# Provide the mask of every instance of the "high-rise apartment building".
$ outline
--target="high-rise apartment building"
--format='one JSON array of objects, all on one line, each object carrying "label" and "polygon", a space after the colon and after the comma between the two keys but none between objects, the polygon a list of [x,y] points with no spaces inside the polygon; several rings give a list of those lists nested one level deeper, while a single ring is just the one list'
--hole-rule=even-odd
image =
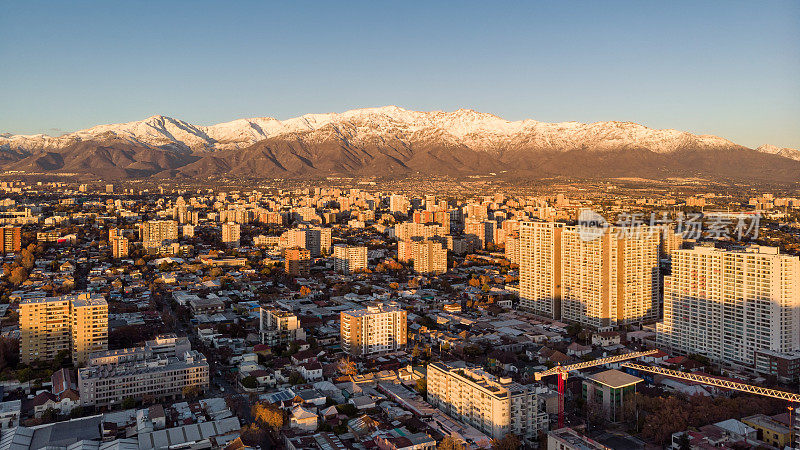
[{"label": "high-rise apartment building", "polygon": [[107,350],[108,344],[108,304],[102,296],[85,294],[57,297],[22,299],[19,309],[20,335],[20,351],[21,361],[26,364],[36,361],[52,361],[61,351],[69,351],[75,365],[85,363],[90,353]]},{"label": "high-rise apartment building", "polygon": [[387,305],[368,306],[364,310],[344,311],[340,313],[340,333],[343,351],[352,355],[357,356],[394,351],[405,346],[407,341],[407,312],[400,308]]},{"label": "high-rise apartment building", "polygon": [[222,225],[222,242],[227,245],[237,247],[239,246],[240,240],[241,224],[232,222],[228,222],[223,224]]},{"label": "high-rise apartment building", "polygon": [[470,367],[462,361],[448,363],[442,362],[429,363],[427,367],[427,380],[428,402],[453,418],[468,424],[495,439],[501,439],[509,433],[528,438],[535,437],[539,432],[548,430],[548,414],[539,408],[539,398],[536,388],[532,385],[524,385],[514,382],[509,378],[498,378],[476,367]]},{"label": "high-rise apartment building", "polygon": [[494,239],[496,227],[496,222],[488,220],[479,220],[468,218],[465,222],[464,234],[474,236],[478,239],[482,248],[486,248],[489,244],[494,242]]},{"label": "high-rise apartment building", "polygon": [[317,257],[330,254],[332,239],[332,232],[331,228],[313,227],[302,227],[286,231],[287,247],[297,247],[304,248],[310,251],[312,257]]},{"label": "high-rise apartment building", "polygon": [[308,276],[310,272],[311,260],[311,255],[310,251],[304,248],[296,247],[291,248],[284,249],[285,267],[285,272],[290,275],[295,276]]},{"label": "high-rise apartment building", "polygon": [[341,244],[333,245],[334,270],[340,273],[347,274],[355,272],[364,271],[367,269],[367,246],[353,246]]},{"label": "high-rise apartment building", "polygon": [[763,373],[769,373],[769,353],[786,354],[800,351],[800,258],[780,254],[778,248],[752,246],[742,250],[726,250],[708,247],[672,251],[672,273],[664,280],[664,318],[657,326],[657,343],[673,352],[685,354],[694,353],[703,355],[714,361],[754,368]]},{"label": "high-rise apartment building", "polygon": [[4,254],[9,253],[21,252],[21,227],[5,226],[0,228],[0,236],[2,239],[2,251]]},{"label": "high-rise apartment building", "polygon": [[660,230],[652,227],[638,227],[634,229],[612,227],[604,228],[593,228],[582,226],[566,226],[556,223],[523,222],[520,229],[520,294],[522,307],[563,320],[573,321],[596,328],[614,327],[626,324],[656,321],[659,317],[659,264]]},{"label": "high-rise apartment building", "polygon": [[297,316],[290,312],[278,309],[267,309],[262,307],[260,310],[260,326],[261,342],[272,346],[298,340],[304,340],[306,335]]},{"label": "high-rise apartment building", "polygon": [[129,242],[127,238],[120,236],[118,236],[111,239],[109,243],[112,249],[112,256],[115,258],[126,258],[129,254]]},{"label": "high-rise apartment building", "polygon": [[160,247],[165,240],[178,240],[178,222],[173,220],[153,220],[151,221],[147,221],[140,224],[140,232],[142,241],[144,246],[149,248],[154,247]]},{"label": "high-rise apartment building", "polygon": [[415,272],[422,274],[442,274],[447,272],[447,247],[440,241],[431,239],[422,241],[419,240],[411,241],[411,251]]}]

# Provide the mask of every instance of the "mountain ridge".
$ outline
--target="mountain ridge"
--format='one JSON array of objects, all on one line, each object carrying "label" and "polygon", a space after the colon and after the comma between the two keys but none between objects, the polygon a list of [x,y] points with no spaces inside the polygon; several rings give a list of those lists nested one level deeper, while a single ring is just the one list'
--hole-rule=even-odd
[{"label": "mountain ridge", "polygon": [[419,112],[391,106],[350,110],[342,113],[309,114],[284,120],[267,117],[239,119],[205,127],[157,114],[140,121],[97,126],[56,137],[0,134],[0,169],[18,172],[65,172],[122,178],[154,176],[201,177],[217,176],[258,177],[300,177],[333,175],[394,176],[417,172],[455,176],[506,170],[530,178],[558,175],[609,176],[701,176],[713,178],[748,178],[793,182],[800,180],[800,156],[787,149],[771,146],[750,149],[718,136],[694,134],[672,129],[653,129],[634,122],[611,121],[588,123],[572,122],[550,123],[527,119],[512,122],[491,114],[469,110]]}]

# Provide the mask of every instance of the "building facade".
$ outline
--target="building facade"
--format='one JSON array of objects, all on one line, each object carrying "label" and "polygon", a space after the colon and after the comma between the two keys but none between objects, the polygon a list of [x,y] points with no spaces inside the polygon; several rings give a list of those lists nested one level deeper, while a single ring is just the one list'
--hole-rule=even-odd
[{"label": "building facade", "polygon": [[334,270],[339,273],[348,274],[355,272],[365,271],[367,268],[367,246],[352,246],[341,244],[333,245]]},{"label": "building facade", "polygon": [[441,410],[451,417],[466,423],[495,439],[501,439],[510,433],[527,438],[536,437],[540,431],[546,431],[548,427],[548,416],[546,412],[540,411],[538,395],[535,386],[516,383],[509,378],[498,378],[476,367],[470,367],[462,361],[449,363],[439,362],[427,364],[427,377],[428,402]]},{"label": "building facade", "polygon": [[649,227],[639,227],[634,230],[614,227],[598,228],[571,226],[550,222],[523,222],[520,228],[520,295],[522,307],[550,317],[579,323],[595,328],[615,327],[627,324],[653,322],[660,317],[660,286],[659,269],[660,229]]},{"label": "building facade", "polygon": [[385,305],[377,305],[361,310],[340,312],[340,331],[342,350],[354,356],[359,356],[394,351],[404,347],[407,342],[407,312],[397,307]]},{"label": "building facade", "polygon": [[0,228],[0,231],[2,239],[2,251],[4,254],[9,253],[21,252],[21,227],[5,226]]},{"label": "building facade", "polygon": [[694,353],[706,356],[713,361],[750,367],[766,373],[774,354],[791,354],[800,351],[800,258],[780,254],[778,248],[753,246],[741,250],[731,251],[701,246],[690,250],[676,250],[672,252],[672,273],[664,279],[664,318],[657,326],[657,343],[675,353],[684,354]]},{"label": "building facade", "polygon": [[75,365],[84,364],[90,353],[107,350],[108,344],[108,304],[102,296],[85,294],[57,297],[33,298],[22,300],[19,307],[20,337],[20,352],[21,362],[29,364],[35,361],[51,361],[64,351],[70,352]]},{"label": "building facade", "polygon": [[285,272],[290,275],[295,276],[308,276],[310,272],[311,260],[311,255],[310,251],[304,248],[294,247],[293,248],[289,248],[284,251],[285,265]]},{"label": "building facade", "polygon": [[272,346],[276,345],[283,344],[297,340],[305,340],[306,335],[304,330],[301,326],[299,319],[296,315],[287,311],[276,309],[267,309],[262,307],[260,310],[260,327],[261,343]]}]

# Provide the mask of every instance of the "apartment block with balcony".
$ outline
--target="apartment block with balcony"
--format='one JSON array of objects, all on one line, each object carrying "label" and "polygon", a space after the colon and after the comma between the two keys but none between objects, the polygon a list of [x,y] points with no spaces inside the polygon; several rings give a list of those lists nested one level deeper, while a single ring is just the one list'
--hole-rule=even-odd
[{"label": "apartment block with balcony", "polygon": [[305,340],[306,335],[297,316],[290,312],[278,309],[269,309],[261,307],[260,310],[260,327],[261,342],[271,346],[283,344],[297,340]]},{"label": "apartment block with balcony", "polygon": [[472,367],[461,361],[448,363],[438,362],[427,364],[427,375],[428,402],[452,418],[468,424],[495,439],[500,439],[510,433],[526,438],[535,438],[539,432],[548,430],[548,414],[539,408],[538,387],[531,385],[524,385],[514,382],[509,378],[498,378],[476,367]]},{"label": "apartment block with balcony", "polygon": [[404,347],[407,342],[407,311],[394,306],[380,304],[376,306],[370,306],[365,309],[352,311],[344,311],[340,313],[340,331],[342,350],[354,356],[359,356],[383,353],[397,350]]},{"label": "apartment block with balcony", "polygon": [[672,273],[664,280],[664,318],[656,327],[658,345],[674,353],[683,354],[697,353],[706,356],[713,361],[753,369],[758,372],[779,374],[777,364],[780,359],[789,364],[800,350],[800,258],[780,254],[779,249],[772,247],[751,246],[741,250],[726,250],[708,247],[672,251]]}]

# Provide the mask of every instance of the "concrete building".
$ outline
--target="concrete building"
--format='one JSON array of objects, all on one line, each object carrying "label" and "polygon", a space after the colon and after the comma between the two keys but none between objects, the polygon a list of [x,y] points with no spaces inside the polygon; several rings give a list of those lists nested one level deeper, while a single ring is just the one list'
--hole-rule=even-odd
[{"label": "concrete building", "polygon": [[495,231],[497,226],[496,222],[488,220],[480,220],[468,218],[465,222],[464,234],[474,236],[479,240],[481,247],[485,249],[489,244],[494,242]]},{"label": "concrete building", "polygon": [[571,428],[567,427],[548,432],[547,450],[611,450],[611,448],[603,445],[585,436],[579,434]]},{"label": "concrete building", "polygon": [[660,311],[659,303],[660,297],[659,260],[660,230],[652,227],[640,227],[634,230],[614,227],[604,228],[592,228],[581,226],[567,226],[557,223],[522,222],[520,229],[520,295],[522,307],[554,318],[576,322],[595,328],[615,327],[627,324],[657,321]]},{"label": "concrete building", "polygon": [[462,361],[450,363],[438,362],[427,364],[427,377],[428,403],[455,419],[466,423],[495,439],[500,439],[509,433],[526,438],[536,437],[540,431],[546,431],[548,427],[548,414],[540,409],[536,387],[513,382],[510,378],[498,378],[476,367],[469,367]]},{"label": "concrete building", "polygon": [[285,272],[290,275],[295,276],[308,276],[310,272],[311,260],[311,255],[310,251],[304,248],[294,247],[293,248],[289,248],[284,251],[285,265]]},{"label": "concrete building", "polygon": [[332,231],[330,228],[314,227],[308,227],[307,226],[286,231],[287,241],[287,248],[298,247],[307,249],[312,257],[319,257],[323,255],[329,255],[331,251],[332,235]]},{"label": "concrete building", "polygon": [[128,257],[129,253],[129,242],[127,238],[120,236],[115,237],[111,238],[109,243],[112,249],[112,256],[115,258],[123,258]]},{"label": "concrete building", "polygon": [[0,242],[2,242],[2,252],[5,254],[19,252],[21,251],[21,227],[5,226],[0,228]]},{"label": "concrete building", "polygon": [[153,220],[151,221],[147,221],[140,224],[140,233],[143,244],[146,248],[153,248],[160,247],[164,241],[174,240],[178,240],[178,222],[173,220]]},{"label": "concrete building", "polygon": [[276,345],[283,344],[297,340],[305,340],[306,336],[304,329],[302,328],[298,317],[294,314],[287,311],[276,309],[267,309],[262,307],[259,311],[260,313],[260,327],[261,343],[272,346]]},{"label": "concrete building", "polygon": [[209,366],[204,355],[194,350],[190,350],[179,356],[160,355],[116,362],[108,364],[90,365],[78,370],[78,382],[81,404],[85,406],[108,406],[121,403],[127,398],[141,399],[150,397],[157,400],[183,398],[185,388],[196,387],[202,392],[209,388]]},{"label": "concrete building", "polygon": [[108,304],[102,296],[85,294],[57,297],[33,298],[22,300],[19,307],[20,337],[20,352],[21,362],[29,364],[35,361],[52,361],[61,352],[66,351],[71,353],[74,365],[85,363],[90,353],[106,350],[108,345]]},{"label": "concrete building", "polygon": [[608,420],[614,422],[632,419],[635,412],[635,401],[636,385],[644,380],[640,378],[617,370],[613,369],[587,376],[582,384],[582,397],[588,403],[594,403],[602,406]]},{"label": "concrete building", "polygon": [[447,248],[441,242],[432,240],[426,240],[422,241],[411,241],[411,250],[414,267],[415,272],[423,274],[442,274],[447,272]]},{"label": "concrete building", "polygon": [[405,347],[407,340],[407,312],[400,308],[381,304],[376,306],[370,306],[362,310],[340,312],[340,333],[343,351],[355,356],[359,356],[393,351]]},{"label": "concrete building", "polygon": [[241,224],[232,222],[228,222],[221,225],[222,233],[222,242],[226,245],[236,247],[238,247],[240,243]]},{"label": "concrete building", "polygon": [[780,254],[778,248],[751,246],[742,250],[730,251],[708,247],[699,247],[689,250],[677,250],[672,253],[672,273],[664,279],[664,319],[656,327],[658,345],[675,353],[682,354],[694,353],[704,355],[713,361],[752,368],[763,373],[770,373],[771,360],[775,354],[789,354],[788,360],[795,359],[790,355],[800,351],[800,258]]},{"label": "concrete building", "polygon": [[367,270],[367,246],[352,246],[341,244],[333,245],[334,271],[345,274]]}]

